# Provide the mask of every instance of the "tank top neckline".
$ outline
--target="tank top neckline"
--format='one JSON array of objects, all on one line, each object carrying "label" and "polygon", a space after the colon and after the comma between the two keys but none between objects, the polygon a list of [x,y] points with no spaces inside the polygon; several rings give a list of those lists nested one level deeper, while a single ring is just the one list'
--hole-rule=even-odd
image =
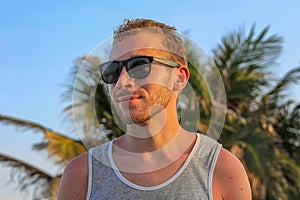
[{"label": "tank top neckline", "polygon": [[165,181],[160,184],[153,186],[141,186],[133,183],[124,177],[118,169],[112,155],[112,149],[114,140],[110,141],[108,147],[108,152],[107,150],[108,156],[108,158],[109,162],[113,169],[115,174],[123,183],[132,188],[139,190],[148,191],[152,190],[156,190],[164,187],[171,183],[181,175],[184,171],[190,162],[198,148],[200,141],[200,134],[197,133],[196,136],[197,136],[196,141],[192,149],[192,150],[183,164],[177,172],[171,177]]}]

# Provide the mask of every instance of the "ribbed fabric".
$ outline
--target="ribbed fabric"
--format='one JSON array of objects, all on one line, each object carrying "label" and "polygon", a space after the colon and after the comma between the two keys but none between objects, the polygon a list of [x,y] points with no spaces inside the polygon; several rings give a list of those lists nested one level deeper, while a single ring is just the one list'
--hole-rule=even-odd
[{"label": "ribbed fabric", "polygon": [[183,165],[175,175],[163,183],[159,185],[151,187],[145,187],[136,185],[125,179],[115,167],[112,157],[112,142],[106,143],[98,147],[90,149],[88,158],[89,174],[87,200],[114,199],[140,199],[145,200],[160,199],[187,199],[212,200],[212,179],[215,166],[221,147],[221,145],[214,140],[202,134],[197,134],[197,140],[189,156]]}]

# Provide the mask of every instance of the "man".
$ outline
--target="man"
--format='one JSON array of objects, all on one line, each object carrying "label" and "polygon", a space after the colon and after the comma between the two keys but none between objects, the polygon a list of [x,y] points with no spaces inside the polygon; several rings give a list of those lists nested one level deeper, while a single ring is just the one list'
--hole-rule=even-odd
[{"label": "man", "polygon": [[152,20],[138,19],[134,20],[127,20],[115,31],[113,44],[110,56],[110,61],[104,63],[99,66],[103,82],[107,83],[113,106],[120,118],[126,125],[126,134],[110,142],[95,148],[71,161],[66,168],[61,181],[58,200],[74,199],[205,199],[246,200],[251,199],[250,185],[245,171],[239,160],[215,141],[201,134],[192,133],[182,129],[178,121],[176,106],[178,97],[188,81],[189,75],[185,50],[183,43],[176,33],[175,28]]}]

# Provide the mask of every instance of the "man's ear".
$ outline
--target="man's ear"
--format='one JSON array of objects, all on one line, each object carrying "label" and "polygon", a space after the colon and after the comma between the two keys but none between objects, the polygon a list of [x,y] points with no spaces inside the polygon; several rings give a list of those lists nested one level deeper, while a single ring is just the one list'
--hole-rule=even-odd
[{"label": "man's ear", "polygon": [[188,81],[190,74],[188,67],[184,65],[182,65],[176,68],[176,79],[174,83],[174,86],[173,90],[176,91],[181,91],[186,85]]}]

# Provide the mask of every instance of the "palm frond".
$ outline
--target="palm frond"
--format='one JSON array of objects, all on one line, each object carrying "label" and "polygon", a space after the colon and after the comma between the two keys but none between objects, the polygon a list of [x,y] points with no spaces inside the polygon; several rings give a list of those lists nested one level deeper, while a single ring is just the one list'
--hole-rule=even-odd
[{"label": "palm frond", "polygon": [[37,150],[46,150],[48,153],[50,157],[54,158],[56,163],[59,164],[65,164],[72,159],[77,156],[87,151],[87,150],[83,144],[80,140],[74,140],[64,136],[60,135],[54,134],[51,132],[45,131],[47,132],[44,132],[45,141],[37,144],[33,145],[33,148]]},{"label": "palm frond", "polygon": [[280,54],[282,47],[281,45],[282,41],[282,37],[276,35],[266,36],[269,31],[269,27],[264,28],[256,37],[255,32],[255,25],[253,25],[248,35],[245,34],[244,30],[240,29],[237,31],[229,34],[222,38],[222,42],[213,51],[214,57],[214,61],[222,76],[227,93],[228,102],[233,106],[228,108],[236,109],[237,104],[242,101],[250,101],[259,96],[265,87],[270,85],[271,75],[267,80],[266,78],[269,74],[266,69],[275,63],[276,60]]},{"label": "palm frond", "polygon": [[14,125],[19,127],[23,127],[26,130],[30,130],[42,132],[50,131],[54,133],[55,134],[59,134],[46,127],[42,126],[42,125],[35,122],[29,121],[30,120],[25,120],[10,116],[0,114],[0,122],[1,122],[5,124]]},{"label": "palm frond", "polygon": [[275,87],[268,92],[268,93],[263,96],[263,99],[269,99],[271,103],[272,102],[277,102],[281,103],[280,101],[284,96],[282,93],[286,91],[287,87],[291,85],[289,84],[300,82],[300,67],[296,67],[287,72],[275,86]]},{"label": "palm frond", "polygon": [[49,157],[56,157],[56,163],[60,164],[64,164],[69,161],[69,160],[86,151],[86,149],[81,141],[75,140],[52,130],[39,124],[34,122],[13,117],[10,116],[0,115],[0,122],[25,128],[25,130],[32,130],[44,133],[44,141],[41,142],[33,146],[35,150],[47,150]]},{"label": "palm frond", "polygon": [[49,198],[49,184],[54,177],[48,173],[41,169],[33,165],[19,159],[14,158],[10,156],[0,153],[0,163],[5,166],[8,167],[12,168],[11,171],[11,181],[17,183],[18,185],[18,189],[22,192],[27,192],[30,190],[28,189],[33,189],[33,193],[34,199],[40,199]]}]

